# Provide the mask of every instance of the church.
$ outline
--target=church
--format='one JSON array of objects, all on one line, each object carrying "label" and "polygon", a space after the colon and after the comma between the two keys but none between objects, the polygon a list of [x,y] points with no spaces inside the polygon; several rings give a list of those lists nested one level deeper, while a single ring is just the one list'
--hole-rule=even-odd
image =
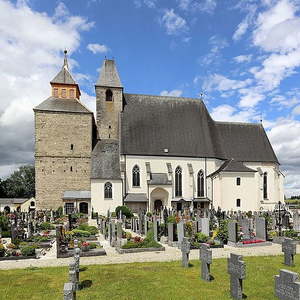
[{"label": "church", "polygon": [[219,122],[212,119],[202,99],[125,93],[114,60],[105,59],[95,86],[96,96],[96,115],[80,101],[80,88],[71,75],[65,51],[63,67],[50,83],[51,87],[51,96],[34,108],[35,126],[36,209],[56,209],[63,206],[65,213],[76,211],[84,213],[98,212],[103,215],[121,205],[129,206],[133,212],[159,210],[165,207],[177,210],[219,207],[223,210],[255,211],[273,209],[275,204],[284,199],[283,184],[283,176],[279,168],[279,163],[261,123],[247,123]]}]

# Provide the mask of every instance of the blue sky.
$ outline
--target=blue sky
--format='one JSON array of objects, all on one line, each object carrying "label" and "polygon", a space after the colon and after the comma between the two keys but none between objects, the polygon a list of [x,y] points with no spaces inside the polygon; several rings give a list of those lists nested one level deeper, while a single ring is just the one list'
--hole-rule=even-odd
[{"label": "blue sky", "polygon": [[120,76],[126,92],[135,93],[182,96],[199,98],[202,93],[206,104],[214,119],[228,121],[257,122],[262,118],[265,128],[286,176],[286,194],[299,194],[300,158],[300,89],[298,85],[300,61],[300,2],[295,0],[245,0],[241,1],[201,0],[83,0],[46,1],[38,0],[9,1],[0,0],[0,72],[5,76],[0,85],[0,135],[0,177],[6,176],[21,164],[33,161],[33,117],[32,108],[50,95],[49,82],[62,65],[63,49],[68,48],[72,72],[78,81],[83,92],[82,101],[91,108],[95,107],[94,88],[100,66],[105,56],[116,60]]}]

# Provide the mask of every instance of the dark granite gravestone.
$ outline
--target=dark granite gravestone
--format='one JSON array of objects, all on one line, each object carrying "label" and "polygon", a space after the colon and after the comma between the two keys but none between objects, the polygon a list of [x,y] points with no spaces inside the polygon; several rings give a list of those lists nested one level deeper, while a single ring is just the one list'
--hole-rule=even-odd
[{"label": "dark granite gravestone", "polygon": [[241,224],[243,236],[244,241],[245,240],[250,240],[250,223],[248,219],[246,218],[242,219],[241,220]]},{"label": "dark granite gravestone", "polygon": [[275,278],[275,296],[282,300],[299,300],[300,298],[300,286],[299,277],[297,273],[290,271],[281,269],[280,271],[280,275],[276,275]]},{"label": "dark granite gravestone", "polygon": [[246,272],[245,263],[246,262],[242,261],[242,256],[231,253],[229,258],[228,259],[228,272],[230,275],[230,288],[231,296],[235,299],[242,299],[243,297],[243,280],[246,276]]},{"label": "dark granite gravestone", "polygon": [[72,282],[69,282],[64,284],[64,291],[63,289],[64,300],[76,300],[76,289],[74,289],[73,284]]},{"label": "dark granite gravestone", "polygon": [[237,233],[237,221],[229,221],[228,224],[228,241],[235,244],[235,242],[236,244],[238,240]]},{"label": "dark granite gravestone", "polygon": [[209,281],[211,280],[210,271],[210,265],[212,262],[212,249],[211,251],[209,245],[205,244],[201,244],[200,247],[200,252],[201,270],[201,278],[204,280]]},{"label": "dark granite gravestone", "polygon": [[172,223],[168,223],[168,245],[171,246],[173,245],[174,239],[174,224]]},{"label": "dark granite gravestone", "polygon": [[265,218],[263,217],[256,217],[255,220],[256,235],[256,239],[260,239],[266,241],[267,241],[267,222]]},{"label": "dark granite gravestone", "polygon": [[282,244],[282,252],[284,252],[284,264],[290,266],[294,266],[294,256],[296,253],[296,243],[293,239],[287,238],[285,238]]},{"label": "dark granite gravestone", "polygon": [[182,266],[186,268],[188,268],[189,264],[189,259],[190,247],[190,243],[188,239],[189,238],[184,237],[181,243],[182,260]]}]

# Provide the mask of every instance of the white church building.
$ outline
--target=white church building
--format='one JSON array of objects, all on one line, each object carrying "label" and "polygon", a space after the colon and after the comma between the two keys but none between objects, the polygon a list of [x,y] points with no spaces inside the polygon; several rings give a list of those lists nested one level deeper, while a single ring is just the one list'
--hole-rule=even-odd
[{"label": "white church building", "polygon": [[117,206],[126,205],[134,211],[160,209],[164,207],[180,210],[184,208],[194,208],[219,207],[223,210],[250,211],[273,209],[275,204],[284,199],[283,186],[283,176],[279,168],[279,164],[262,124],[223,122],[213,121],[204,103],[199,99],[176,97],[131,94],[125,93],[113,60],[104,60],[99,79],[96,84],[96,122],[98,131],[97,142],[92,152],[92,161],[90,205],[95,213],[106,214],[108,210],[114,211]]}]

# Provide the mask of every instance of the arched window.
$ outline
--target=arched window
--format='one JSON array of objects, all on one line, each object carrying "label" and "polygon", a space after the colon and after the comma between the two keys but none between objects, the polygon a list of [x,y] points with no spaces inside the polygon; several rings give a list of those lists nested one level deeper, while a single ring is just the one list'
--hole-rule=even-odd
[{"label": "arched window", "polygon": [[135,187],[139,187],[140,185],[140,170],[138,166],[136,165],[135,165],[132,170],[132,185]]},{"label": "arched window", "polygon": [[33,201],[32,200],[30,206],[34,207],[35,206],[35,202]]},{"label": "arched window", "polygon": [[266,199],[268,198],[267,185],[267,172],[264,172],[263,177],[263,198]]},{"label": "arched window", "polygon": [[175,170],[175,194],[176,198],[178,196],[182,196],[182,170],[180,166],[178,166]]},{"label": "arched window", "polygon": [[198,173],[197,178],[197,196],[200,197],[204,197],[204,175],[202,170],[201,169]]},{"label": "arched window", "polygon": [[108,182],[106,182],[104,186],[104,198],[107,199],[111,199],[112,197],[112,183]]},{"label": "arched window", "polygon": [[111,90],[109,89],[107,89],[106,92],[106,101],[113,101],[113,94]]}]

